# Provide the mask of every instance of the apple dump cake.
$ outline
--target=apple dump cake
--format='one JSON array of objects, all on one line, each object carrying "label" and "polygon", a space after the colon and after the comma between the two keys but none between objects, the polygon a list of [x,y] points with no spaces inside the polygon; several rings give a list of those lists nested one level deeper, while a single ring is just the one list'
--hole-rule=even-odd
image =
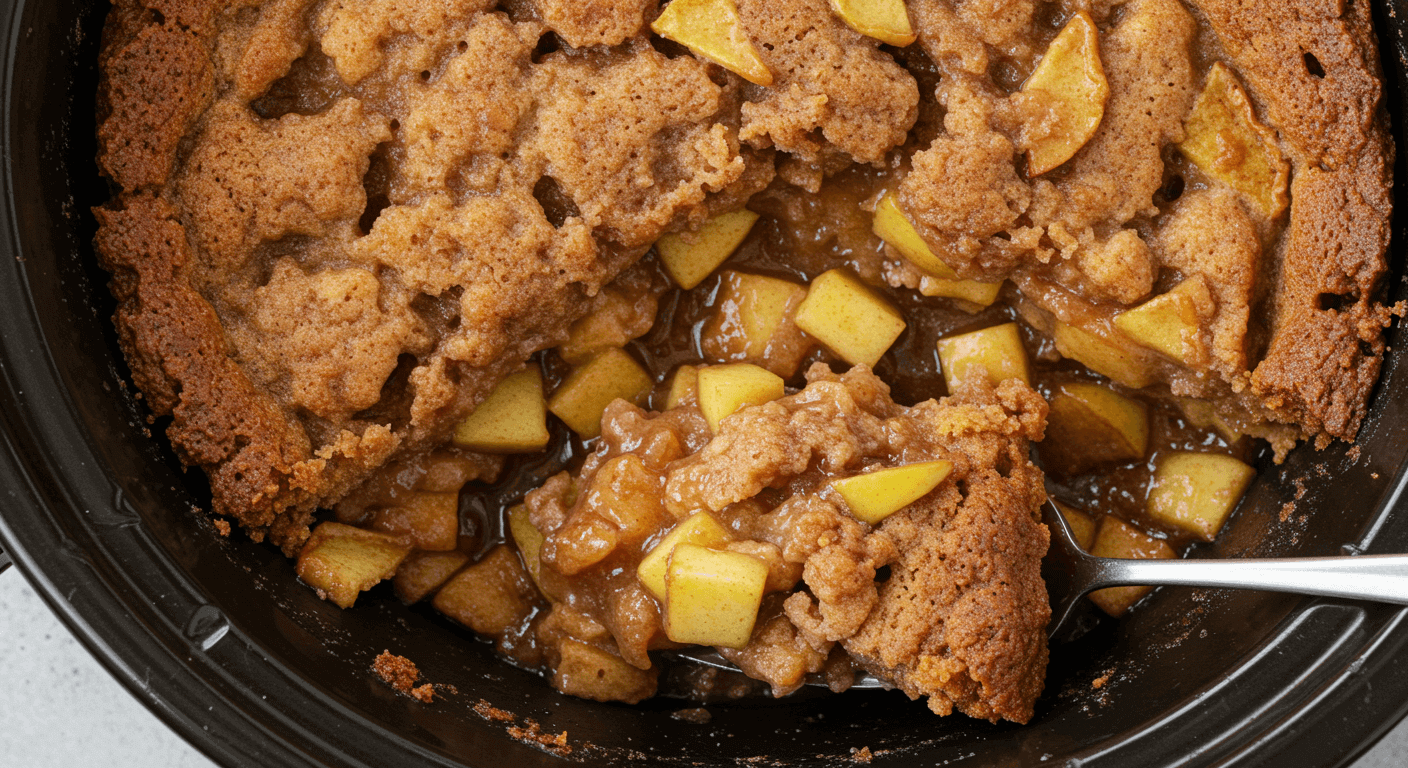
[{"label": "apple dump cake", "polygon": [[[1038,568],[1049,539],[1037,509],[1054,487],[1074,528],[1098,554],[1171,558],[1186,541],[1214,538],[1252,476],[1257,455],[1277,461],[1298,442],[1353,441],[1379,370],[1391,310],[1379,301],[1389,229],[1391,159],[1367,3],[1140,0],[1060,3],[1031,0],[437,0],[117,0],[103,35],[99,162],[114,191],[98,216],[97,252],[112,275],[118,333],[135,381],[183,461],[208,473],[215,512],[296,558],[299,577],[342,607],[385,579],[406,602],[426,601],[573,695],[636,702],[659,690],[661,650],[706,644],[780,696],[819,676],[840,691],[863,669],[944,713],[1027,722],[1043,685],[1048,607]],[[1128,588],[1097,593],[1099,607],[1118,615],[1143,594]],[[720,685],[699,676],[684,687],[704,697]]]}]

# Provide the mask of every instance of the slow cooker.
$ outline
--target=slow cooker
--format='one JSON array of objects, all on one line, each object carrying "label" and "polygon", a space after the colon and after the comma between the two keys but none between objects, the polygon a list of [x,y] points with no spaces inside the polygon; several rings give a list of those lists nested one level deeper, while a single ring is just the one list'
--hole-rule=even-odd
[{"label": "slow cooker", "polygon": [[[1123,622],[1107,621],[1077,641],[1056,646],[1035,719],[1025,726],[932,716],[924,705],[893,691],[815,692],[710,705],[707,724],[674,717],[692,703],[660,697],[635,707],[581,701],[558,694],[538,677],[497,660],[490,646],[429,611],[381,595],[343,612],[297,583],[290,560],[238,533],[223,538],[200,512],[210,499],[202,473],[183,471],[130,385],[109,318],[114,307],[92,252],[93,207],[108,199],[94,162],[95,63],[106,5],[75,0],[4,0],[3,169],[0,191],[0,547],[83,644],[132,692],[174,729],[221,765],[280,767],[462,766],[484,768],[647,762],[665,765],[828,765],[869,755],[874,766],[1333,766],[1346,764],[1408,712],[1408,610],[1382,605],[1226,590],[1162,589]],[[1357,447],[1298,448],[1282,466],[1267,464],[1224,535],[1193,557],[1294,556],[1408,551],[1408,370],[1391,352]],[[1406,147],[1401,98],[1408,86],[1408,1],[1375,1],[1394,137]],[[384,648],[410,658],[446,694],[429,706],[394,692],[368,671]],[[1388,300],[1405,298],[1402,264],[1404,222],[1401,193]],[[569,750],[543,747],[532,735],[565,733]]]}]

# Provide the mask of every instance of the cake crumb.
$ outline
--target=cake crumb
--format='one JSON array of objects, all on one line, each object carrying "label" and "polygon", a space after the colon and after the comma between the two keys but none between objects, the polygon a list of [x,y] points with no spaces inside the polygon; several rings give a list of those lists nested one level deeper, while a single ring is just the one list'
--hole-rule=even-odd
[{"label": "cake crumb", "polygon": [[1296,509],[1296,502],[1292,501],[1282,505],[1279,515],[1279,518],[1282,523],[1288,522]]},{"label": "cake crumb", "polygon": [[873,760],[873,755],[868,746],[857,748],[851,748],[851,757],[853,761],[860,763],[868,764]]},{"label": "cake crumb", "polygon": [[477,714],[491,722],[511,723],[505,730],[514,739],[525,742],[532,742],[559,756],[566,756],[574,750],[568,743],[568,732],[564,731],[555,735],[544,733],[541,727],[535,720],[526,719],[523,726],[513,725],[517,717],[512,713],[498,708],[482,698],[472,707]]},{"label": "cake crumb", "polygon": [[224,538],[228,538],[231,531],[230,523],[226,520],[219,518],[215,518],[213,521],[215,529],[220,536]]},{"label": "cake crumb", "polygon": [[709,723],[712,719],[711,713],[706,709],[701,707],[677,710],[670,715],[674,719],[698,725],[703,725]]},{"label": "cake crumb", "polygon": [[1109,681],[1113,675],[1115,670],[1113,668],[1105,671],[1103,675],[1093,680],[1091,685],[1092,689],[1097,690],[1103,688]]},{"label": "cake crumb", "polygon": [[506,730],[510,736],[520,741],[531,741],[561,756],[572,753],[572,748],[567,742],[567,730],[555,735],[543,733],[540,725],[532,719],[527,719],[524,727],[516,726],[511,726]]},{"label": "cake crumb", "polygon": [[514,720],[514,715],[511,713],[493,706],[486,700],[481,699],[474,707],[475,712],[485,719],[496,722],[510,722]]},{"label": "cake crumb", "polygon": [[434,688],[430,683],[414,686],[420,676],[418,668],[414,663],[405,657],[395,655],[386,649],[374,660],[373,669],[381,679],[397,691],[425,703],[434,702]]}]

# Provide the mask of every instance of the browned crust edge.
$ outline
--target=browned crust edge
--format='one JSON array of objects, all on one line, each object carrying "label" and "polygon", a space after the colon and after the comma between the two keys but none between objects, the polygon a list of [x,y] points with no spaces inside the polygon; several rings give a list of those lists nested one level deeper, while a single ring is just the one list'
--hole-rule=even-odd
[{"label": "browned crust edge", "polygon": [[[1367,2],[1222,0],[1197,0],[1197,5],[1280,136],[1293,164],[1292,214],[1277,257],[1277,303],[1272,309],[1272,334],[1266,353],[1252,373],[1251,388],[1281,420],[1297,424],[1322,447],[1335,438],[1353,442],[1379,372],[1385,347],[1382,334],[1394,311],[1376,300],[1385,273],[1390,233],[1393,145],[1382,95],[1378,50]],[[1322,75],[1311,72],[1317,63]]]},{"label": "browned crust edge", "polygon": [[159,196],[176,163],[180,143],[215,95],[208,27],[220,4],[212,0],[117,0],[104,30],[97,104],[100,169],[117,187],[114,199],[94,212],[99,225],[95,246],[102,265],[113,275],[109,285],[118,303],[114,319],[120,343],[135,381],[155,415],[173,417],[167,432],[182,461],[208,470],[216,514],[237,518],[257,541],[268,535],[287,550],[297,547],[304,537],[316,503],[312,489],[297,489],[290,484],[300,463],[313,459],[307,438],[232,360],[218,316],[184,276],[192,257],[184,228],[169,203]]}]

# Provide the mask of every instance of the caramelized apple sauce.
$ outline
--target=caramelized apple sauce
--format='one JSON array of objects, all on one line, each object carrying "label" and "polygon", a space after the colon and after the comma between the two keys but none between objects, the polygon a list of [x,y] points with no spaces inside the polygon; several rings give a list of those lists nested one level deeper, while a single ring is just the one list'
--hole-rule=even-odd
[{"label": "caramelized apple sauce", "polygon": [[[1136,390],[1114,384],[1075,361],[1060,356],[1050,338],[1027,324],[1015,308],[1015,290],[1009,282],[1001,288],[1010,299],[975,312],[950,299],[923,296],[908,287],[887,285],[887,271],[900,269],[900,261],[871,230],[871,209],[891,178],[888,172],[853,166],[827,182],[816,196],[783,186],[755,199],[753,207],[765,213],[746,240],[718,271],[692,291],[666,290],[653,329],[627,346],[658,383],[650,403],[659,410],[666,404],[671,372],[681,365],[703,365],[732,362],[739,358],[710,352],[742,347],[738,326],[717,322],[719,300],[731,275],[743,274],[788,279],[802,286],[830,268],[851,269],[901,311],[908,326],[873,370],[887,384],[896,403],[911,404],[948,395],[935,347],[938,339],[1017,320],[1031,367],[1033,387],[1048,399],[1063,381],[1095,381],[1148,405],[1149,445],[1141,458],[1102,464],[1073,476],[1047,469],[1051,480],[1061,488],[1059,496],[1096,514],[1112,513],[1157,537],[1170,539],[1180,547],[1191,540],[1184,534],[1147,516],[1144,503],[1159,456],[1178,451],[1202,451],[1226,454],[1254,464],[1268,456],[1268,445],[1249,436],[1218,431],[1211,411],[1198,421],[1188,416],[1165,387]],[[847,363],[803,335],[807,349],[788,385],[798,387],[807,364],[823,362],[840,371]],[[1080,449],[1042,443],[1035,448],[1039,464],[1044,453]]]}]

